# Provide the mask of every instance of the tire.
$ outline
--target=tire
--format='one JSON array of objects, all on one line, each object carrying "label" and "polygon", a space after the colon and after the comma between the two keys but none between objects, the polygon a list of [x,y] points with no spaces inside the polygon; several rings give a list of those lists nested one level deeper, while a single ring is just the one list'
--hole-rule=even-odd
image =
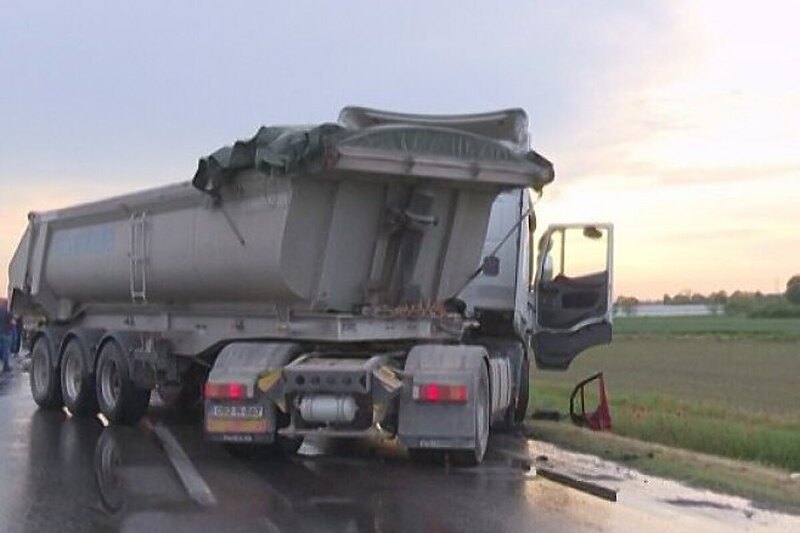
[{"label": "tire", "polygon": [[516,399],[516,404],[514,408],[513,419],[516,425],[523,424],[529,404],[530,390],[530,363],[527,357],[523,359],[520,374],[520,383],[519,392]]},{"label": "tire", "polygon": [[129,361],[123,354],[122,348],[116,341],[112,340],[103,344],[97,358],[95,377],[96,396],[100,412],[112,423],[123,425],[135,425],[144,415],[148,409],[150,397],[150,389],[137,387],[132,379]]},{"label": "tire", "polygon": [[86,416],[92,416],[97,413],[98,407],[94,375],[91,371],[90,358],[82,344],[77,338],[73,337],[68,342],[64,349],[61,359],[60,370],[60,386],[64,405],[75,415]]},{"label": "tire", "polygon": [[51,341],[46,335],[41,335],[35,342],[31,352],[31,366],[29,375],[31,392],[34,400],[41,409],[60,409],[63,404],[61,390],[59,368]]},{"label": "tire", "polygon": [[515,396],[505,412],[502,422],[497,425],[497,429],[508,433],[512,433],[523,423],[529,402],[530,368],[528,359],[524,358],[521,363],[518,389]]},{"label": "tire", "polygon": [[488,445],[488,440],[490,421],[490,415],[488,389],[488,374],[485,365],[481,371],[476,394],[475,424],[476,430],[476,444],[474,448],[470,450],[458,450],[451,453],[451,457],[454,463],[465,466],[477,466],[483,461]]}]

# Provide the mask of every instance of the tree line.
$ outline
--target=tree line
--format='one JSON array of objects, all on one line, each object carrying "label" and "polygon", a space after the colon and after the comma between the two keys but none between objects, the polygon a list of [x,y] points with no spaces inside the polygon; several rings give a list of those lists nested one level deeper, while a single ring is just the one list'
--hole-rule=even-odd
[{"label": "tree line", "polygon": [[[779,294],[765,294],[759,291],[752,292],[738,290],[729,294],[723,290],[704,294],[687,290],[673,295],[664,294],[660,303],[667,305],[704,305],[712,307],[715,312],[724,312],[731,315],[744,315],[752,317],[781,318],[800,317],[800,273],[788,279],[785,291]],[[632,315],[636,306],[643,302],[635,297],[621,295],[616,299],[615,307],[627,315]]]}]

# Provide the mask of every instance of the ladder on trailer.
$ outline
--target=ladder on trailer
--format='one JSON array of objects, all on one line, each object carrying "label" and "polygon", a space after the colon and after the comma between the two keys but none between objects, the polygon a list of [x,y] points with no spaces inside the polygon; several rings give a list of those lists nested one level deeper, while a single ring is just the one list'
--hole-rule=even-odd
[{"label": "ladder on trailer", "polygon": [[147,299],[147,237],[146,233],[147,225],[147,212],[131,214],[129,260],[130,258],[130,290],[131,300],[135,303],[146,303]]}]

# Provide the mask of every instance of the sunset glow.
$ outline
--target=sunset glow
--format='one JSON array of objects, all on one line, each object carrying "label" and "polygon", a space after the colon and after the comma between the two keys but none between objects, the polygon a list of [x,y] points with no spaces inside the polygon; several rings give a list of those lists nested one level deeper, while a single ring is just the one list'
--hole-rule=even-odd
[{"label": "sunset glow", "polygon": [[[63,93],[47,75],[5,56],[0,63],[11,82],[0,87],[0,265],[6,265],[26,224],[26,213],[191,178],[197,157],[234,138],[250,136],[259,123],[333,120],[340,106],[350,103],[421,112],[467,112],[516,105],[531,113],[534,147],[556,164],[557,177],[538,205],[538,222],[609,221],[616,227],[615,292],[651,298],[680,291],[782,290],[787,279],[800,270],[800,40],[796,26],[800,11],[795,2],[757,4],[721,2],[664,2],[652,9],[624,3],[602,12],[583,13],[578,4],[560,8],[521,5],[485,29],[486,36],[516,59],[483,57],[472,31],[430,36],[430,42],[404,41],[403,28],[395,29],[392,43],[371,32],[376,51],[365,50],[359,40],[342,32],[339,53],[354,65],[345,74],[317,51],[299,50],[304,61],[291,60],[307,76],[321,68],[329,86],[315,93],[313,108],[308,108],[309,94],[272,86],[268,75],[245,63],[229,65],[226,75],[243,83],[250,75],[263,75],[259,93],[220,84],[172,94],[166,88],[157,104],[145,97],[127,96],[89,62],[67,79]],[[133,93],[159,92],[159,67],[168,70],[194,52],[167,36],[168,24],[156,36],[163,38],[164,58],[156,53],[153,67],[135,55],[134,67],[151,75],[118,81]],[[398,42],[413,50],[431,49],[430,65],[398,59],[383,83],[375,85],[376,66],[390,60]],[[18,49],[33,46],[33,37],[22,34],[13,16],[0,22],[0,47]],[[70,90],[84,91],[80,118],[62,115],[70,103],[52,102]],[[463,9],[453,27],[480,26],[480,13]],[[410,24],[420,20],[425,6],[415,6],[400,18]],[[50,48],[37,51],[42,70],[54,60]],[[229,117],[213,113],[240,98],[252,104],[231,105]],[[79,63],[81,47],[58,52]],[[67,37],[75,30],[53,20],[52,24]],[[216,57],[207,42],[196,53]],[[293,74],[284,71],[281,82],[291,83]],[[105,121],[109,108],[120,115]],[[317,77],[302,82],[321,87]],[[473,61],[466,69],[459,53]],[[196,118],[208,109],[209,122]],[[0,284],[6,286],[5,268],[1,269]],[[128,48],[111,38],[111,46]],[[90,51],[101,44],[84,43]]]}]

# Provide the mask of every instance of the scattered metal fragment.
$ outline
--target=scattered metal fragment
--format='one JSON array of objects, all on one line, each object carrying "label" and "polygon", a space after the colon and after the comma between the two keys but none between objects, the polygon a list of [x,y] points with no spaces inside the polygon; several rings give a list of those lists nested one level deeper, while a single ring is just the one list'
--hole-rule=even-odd
[{"label": "scattered metal fragment", "polygon": [[617,490],[595,483],[584,480],[572,475],[554,470],[548,467],[536,466],[537,474],[547,479],[608,501],[617,502]]}]

